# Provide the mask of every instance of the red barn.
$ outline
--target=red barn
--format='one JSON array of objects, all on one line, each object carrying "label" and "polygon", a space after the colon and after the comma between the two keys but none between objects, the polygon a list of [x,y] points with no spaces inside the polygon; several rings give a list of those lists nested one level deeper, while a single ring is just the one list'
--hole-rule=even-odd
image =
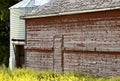
[{"label": "red barn", "polygon": [[23,17],[26,21],[26,35],[25,56],[25,63],[26,67],[38,69],[43,70],[53,69],[57,71],[81,71],[86,73],[91,71],[96,74],[99,75],[120,75],[120,0],[51,0],[50,2],[38,8],[31,13]]}]

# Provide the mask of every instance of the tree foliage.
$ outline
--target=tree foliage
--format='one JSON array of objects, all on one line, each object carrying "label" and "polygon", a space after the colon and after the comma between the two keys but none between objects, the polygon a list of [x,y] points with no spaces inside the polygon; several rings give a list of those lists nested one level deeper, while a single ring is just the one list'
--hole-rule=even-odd
[{"label": "tree foliage", "polygon": [[9,23],[10,19],[9,12],[10,14],[9,10],[9,7],[15,4],[21,0],[0,0],[0,66],[2,64],[6,64],[4,65],[8,66],[9,58],[9,39],[10,25]]}]

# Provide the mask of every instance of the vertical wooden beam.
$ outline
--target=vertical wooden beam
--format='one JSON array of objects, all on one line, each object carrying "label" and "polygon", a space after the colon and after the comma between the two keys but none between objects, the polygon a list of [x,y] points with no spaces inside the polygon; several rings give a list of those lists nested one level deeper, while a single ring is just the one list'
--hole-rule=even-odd
[{"label": "vertical wooden beam", "polygon": [[62,38],[61,45],[62,43],[61,48],[61,64],[62,70],[64,73],[64,50],[63,52],[64,44],[64,35],[62,35]]},{"label": "vertical wooden beam", "polygon": [[62,56],[63,58],[62,53],[62,36],[61,35],[58,35],[54,36],[54,53],[53,57],[54,55],[53,60],[53,66],[55,67],[53,67],[55,71],[59,72],[63,70],[63,63],[62,59],[63,61]]}]

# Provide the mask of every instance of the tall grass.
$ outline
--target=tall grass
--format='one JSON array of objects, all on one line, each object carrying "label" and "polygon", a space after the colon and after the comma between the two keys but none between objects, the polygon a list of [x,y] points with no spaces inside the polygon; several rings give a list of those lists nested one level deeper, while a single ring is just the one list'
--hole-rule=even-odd
[{"label": "tall grass", "polygon": [[120,77],[112,77],[106,78],[98,77],[91,75],[84,75],[80,73],[77,73],[77,74],[73,72],[66,72],[63,74],[64,73],[59,73],[52,71],[36,71],[28,69],[23,69],[25,68],[21,69],[15,69],[12,71],[5,67],[0,67],[0,81],[120,81]]}]

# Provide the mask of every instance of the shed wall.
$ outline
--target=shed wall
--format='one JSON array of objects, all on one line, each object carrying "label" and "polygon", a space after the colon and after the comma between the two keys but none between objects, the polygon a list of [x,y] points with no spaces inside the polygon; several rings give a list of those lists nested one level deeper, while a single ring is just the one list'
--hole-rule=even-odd
[{"label": "shed wall", "polygon": [[22,9],[11,9],[10,12],[10,52],[9,65],[10,69],[13,69],[15,66],[15,55],[13,45],[12,39],[25,39],[25,20],[20,20],[20,16],[24,14],[25,14],[26,11],[25,8],[20,8]]},{"label": "shed wall", "polygon": [[70,70],[87,72],[90,71],[99,75],[107,75],[105,74],[112,75],[120,75],[120,24],[120,10],[114,10],[112,11],[96,12],[92,13],[88,13],[72,15],[59,16],[55,17],[38,18],[34,19],[27,19],[26,22],[26,44],[25,48],[26,52],[26,67],[28,67],[40,69],[51,69],[60,70],[58,69],[65,70]]},{"label": "shed wall", "polygon": [[31,8],[11,8],[10,11],[10,54],[9,63],[10,69],[13,69],[14,68],[16,63],[15,62],[15,53],[14,52],[15,50],[13,46],[13,42],[12,39],[18,39],[25,40],[25,20],[20,19],[20,16],[24,15],[28,13],[33,10],[32,6]]}]

